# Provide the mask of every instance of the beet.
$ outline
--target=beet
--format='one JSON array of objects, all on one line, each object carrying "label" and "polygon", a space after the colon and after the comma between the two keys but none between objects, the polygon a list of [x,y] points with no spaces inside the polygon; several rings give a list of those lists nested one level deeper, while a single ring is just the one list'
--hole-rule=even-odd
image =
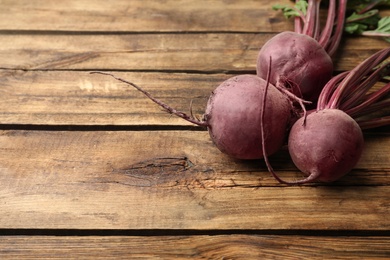
[{"label": "beet", "polygon": [[298,97],[312,102],[314,106],[322,89],[332,76],[333,70],[333,64],[332,57],[336,51],[340,42],[344,27],[347,4],[347,0],[339,0],[337,5],[335,0],[329,0],[326,22],[322,26],[320,14],[320,1],[314,0],[307,0],[307,10],[301,11],[294,7],[298,14],[294,19],[294,32],[287,31],[279,33],[266,42],[260,49],[257,59],[257,76],[265,78],[269,70],[268,66],[270,57],[273,61],[269,81],[278,88],[285,88]]},{"label": "beet", "polygon": [[390,57],[390,47],[374,54],[350,71],[341,73],[333,77],[324,87],[319,97],[316,110],[296,121],[292,127],[288,139],[288,149],[294,163],[307,177],[301,180],[288,182],[281,179],[273,170],[265,156],[268,169],[279,182],[292,185],[317,181],[322,182],[329,182],[336,181],[353,169],[358,162],[362,153],[364,141],[361,127],[368,128],[389,125],[390,119],[388,115],[382,115],[380,110],[386,110],[390,104],[390,82],[377,89],[373,89],[377,82],[382,80],[390,74],[390,63],[383,62]]},{"label": "beet", "polygon": [[358,162],[362,154],[364,141],[362,131],[356,121],[344,112],[337,109],[325,109],[309,114],[304,125],[304,118],[300,118],[293,126],[289,135],[288,147],[292,159],[294,163],[302,172],[308,176],[312,174],[313,180],[324,182],[331,182],[340,178],[349,172]]},{"label": "beet", "polygon": [[234,76],[221,83],[211,94],[202,120],[199,120],[185,113],[175,109],[155,98],[151,94],[132,82],[126,80],[105,72],[91,72],[110,76],[120,81],[132,86],[144,94],[155,103],[162,107],[168,112],[184,119],[196,125],[207,127],[211,138],[215,145],[223,152],[236,159],[257,159],[265,157],[262,150],[261,125],[261,117],[265,102],[267,104],[265,107],[266,112],[265,123],[263,128],[265,133],[267,145],[267,156],[275,153],[286,141],[292,114],[292,107],[290,97],[277,89],[267,81],[255,75],[249,74]]},{"label": "beet", "polygon": [[[242,159],[252,159],[263,158],[263,153],[261,148],[262,141],[260,133],[260,118],[262,111],[262,100],[267,82],[261,78],[254,75],[240,75],[230,78],[225,81],[215,89],[209,99],[206,110],[205,117],[211,138],[217,147],[223,152],[235,158]],[[266,99],[265,116],[265,126],[267,149],[267,155],[275,153],[283,144],[286,139],[287,132],[291,117],[291,104],[287,97],[273,86],[269,85]]]},{"label": "beet", "polygon": [[269,57],[272,57],[272,67],[270,79],[271,84],[289,89],[293,94],[306,100],[316,101],[323,87],[332,76],[333,70],[333,63],[331,58],[322,46],[314,39],[306,35],[293,32],[283,32],[276,35],[264,44],[259,53],[257,61],[257,75],[265,79],[269,69]]}]

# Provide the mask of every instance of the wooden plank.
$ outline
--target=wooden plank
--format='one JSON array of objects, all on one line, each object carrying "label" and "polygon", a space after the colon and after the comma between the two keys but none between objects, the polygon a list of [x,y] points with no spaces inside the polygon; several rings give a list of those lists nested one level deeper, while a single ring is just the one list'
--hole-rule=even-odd
[{"label": "wooden plank", "polygon": [[135,236],[103,237],[99,236],[81,237],[55,237],[51,236],[15,237],[10,236],[1,237],[0,252],[1,259],[52,259],[105,259],[109,258],[142,259],[262,259],[280,259],[322,259],[326,258],[339,259],[384,259],[390,257],[389,243],[390,237],[337,237],[303,236],[228,235],[207,236],[202,234],[201,236]]},{"label": "wooden plank", "polygon": [[[84,125],[129,125],[133,126],[148,125],[192,125],[182,119],[170,115],[135,89],[117,81],[110,77],[99,75],[92,75],[88,72],[39,72],[3,71],[0,80],[0,123],[5,124]],[[222,74],[206,75],[171,73],[114,73],[120,76],[132,80],[152,93],[158,98],[178,109],[189,113],[191,100],[193,100],[193,112],[200,116],[204,113],[208,97],[212,90],[224,80],[231,76]]]},{"label": "wooden plank", "polygon": [[[100,125],[125,126],[194,126],[185,120],[169,114],[142,94],[133,88],[108,76],[72,71],[25,71],[3,70],[0,73],[0,124],[17,125],[83,125],[87,126]],[[115,75],[134,82],[167,104],[183,112],[190,113],[190,107],[191,101],[193,113],[201,118],[205,110],[209,94],[223,81],[232,76],[228,74],[161,73],[131,73],[113,72]]]},{"label": "wooden plank", "polygon": [[[250,33],[246,34],[226,33],[164,34],[69,34],[23,34],[6,33],[1,35],[2,41],[0,48],[0,68],[7,69],[38,70],[111,70],[186,71],[218,72],[229,71],[255,71],[258,51],[267,40],[276,33]],[[339,53],[335,57],[335,70],[342,71],[351,69],[364,59],[379,50],[388,47],[388,43],[381,39],[368,37],[346,37],[341,46]]]},{"label": "wooden plank", "polygon": [[[285,187],[277,183],[267,171],[263,160],[235,161],[220,153],[210,140],[208,133],[164,112],[138,92],[110,78],[88,74],[89,70],[107,70],[135,82],[178,109],[187,111],[192,98],[195,115],[202,115],[210,91],[234,72],[254,72],[257,53],[260,47],[277,32],[292,28],[292,22],[285,20],[281,13],[270,10],[273,2],[249,0],[240,1],[214,0],[115,1],[57,0],[0,0],[0,130],[0,255],[0,259],[73,258],[157,258],[161,259],[224,258],[260,259],[265,258],[301,258],[305,259],[342,258],[389,258],[389,213],[390,178],[389,129],[367,133],[365,152],[355,170],[341,180],[330,185],[314,184],[301,187]],[[336,57],[336,71],[348,70],[377,50],[385,48],[389,44],[379,39],[346,36]],[[293,165],[285,148],[269,160],[284,179],[298,179],[302,176]],[[292,3],[286,0],[277,3]]]},{"label": "wooden plank", "polygon": [[[356,188],[350,184],[338,186],[279,187],[260,162],[235,162],[220,153],[209,140],[206,132],[180,131],[91,132],[2,131],[0,135],[0,204],[2,209],[0,228],[77,229],[188,229],[210,230],[227,229],[283,230],[287,229],[302,230],[388,230],[390,226],[388,199],[390,192],[390,186],[368,186],[362,181]],[[368,150],[368,154],[364,155],[359,167],[375,176],[375,169],[381,172],[385,180],[389,170],[389,153]],[[380,150],[389,147],[389,138],[376,136],[367,142],[370,146]],[[275,164],[275,168],[283,167],[283,164]]]},{"label": "wooden plank", "polygon": [[[232,187],[255,188],[266,186],[276,186],[277,182],[266,170],[263,160],[243,161],[234,160],[223,154],[213,145],[207,132],[176,131],[108,132],[68,132],[10,131],[3,131],[4,159],[11,157],[3,162],[6,168],[13,168],[19,159],[19,155],[23,155],[23,158],[33,156],[34,150],[24,150],[25,146],[32,148],[29,142],[41,143],[40,138],[47,142],[60,138],[63,142],[72,144],[72,152],[76,151],[75,156],[81,158],[89,147],[93,147],[95,143],[101,143],[100,139],[105,140],[102,151],[110,161],[109,165],[104,164],[100,165],[91,164],[96,167],[95,171],[105,170],[119,174],[132,175],[144,174],[158,177],[162,170],[166,172],[168,178],[159,181],[153,177],[153,186],[179,186],[186,187],[197,183],[201,186],[213,188],[228,188]],[[361,159],[354,170],[342,179],[331,185],[386,185],[390,184],[388,177],[390,155],[387,151],[390,142],[388,135],[378,134],[366,135],[365,149]],[[270,161],[281,176],[287,179],[298,179],[303,176],[295,167],[289,157],[287,149],[283,147],[278,153],[270,157]],[[124,149],[125,153],[118,155],[118,151],[111,147],[118,147],[118,139],[126,138],[131,144],[119,144],[119,149]],[[61,143],[54,146],[58,153],[57,158],[63,152]],[[25,171],[34,171],[37,161],[45,159],[41,158],[31,162],[32,169],[25,169]],[[78,151],[77,144],[73,139],[81,138],[80,145],[85,148]],[[4,144],[18,144],[13,148],[8,150]],[[51,157],[51,151],[42,152],[42,157],[46,156]],[[199,172],[194,180],[190,181],[194,176],[194,172]],[[30,142],[24,135],[32,136]],[[117,157],[110,158],[113,151]],[[160,148],[155,151],[154,143]],[[38,149],[45,149],[46,147],[37,146]],[[176,176],[179,170],[182,175]],[[177,177],[182,178],[178,183]],[[74,159],[70,163],[78,161]],[[41,171],[39,166],[37,171]]]},{"label": "wooden plank", "polygon": [[[49,0],[44,2],[37,0],[24,0],[20,1],[2,0],[0,11],[0,30],[49,31],[74,31],[141,32],[149,31],[154,32],[181,31],[217,31],[266,32],[280,30],[286,30],[292,27],[291,22],[287,22],[281,13],[272,10],[273,2],[265,1],[247,0],[243,1],[205,0],[194,1],[190,0],[176,0],[156,1],[134,0],[130,1],[118,0],[114,3],[103,0],[73,0],[63,1]],[[287,0],[280,0],[279,3],[291,3]]]}]

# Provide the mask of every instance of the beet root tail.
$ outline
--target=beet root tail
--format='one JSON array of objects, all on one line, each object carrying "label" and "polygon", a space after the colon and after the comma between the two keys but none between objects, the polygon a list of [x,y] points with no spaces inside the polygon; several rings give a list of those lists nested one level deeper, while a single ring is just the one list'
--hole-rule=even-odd
[{"label": "beet root tail", "polygon": [[201,121],[192,116],[188,115],[185,113],[177,110],[166,104],[160,100],[152,96],[151,94],[134,83],[106,72],[95,71],[89,73],[94,74],[98,74],[110,76],[115,79],[122,82],[127,84],[133,87],[142,93],[146,96],[151,100],[164,109],[169,113],[177,116],[187,121],[196,125],[205,127],[209,127],[208,123],[205,121]]}]

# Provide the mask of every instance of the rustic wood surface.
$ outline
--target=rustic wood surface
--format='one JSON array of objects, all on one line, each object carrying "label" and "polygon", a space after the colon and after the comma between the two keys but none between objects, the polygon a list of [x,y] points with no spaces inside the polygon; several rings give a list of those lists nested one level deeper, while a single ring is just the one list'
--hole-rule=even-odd
[{"label": "rustic wood surface", "polygon": [[[82,258],[193,259],[357,259],[390,258],[390,178],[390,129],[386,127],[365,132],[366,145],[362,158],[352,173],[332,184],[312,184],[299,187],[286,187],[277,183],[269,173],[262,160],[244,161],[233,160],[217,151],[205,130],[168,114],[134,89],[107,76],[89,73],[97,70],[111,72],[136,83],[179,110],[189,111],[191,102],[193,112],[200,117],[204,111],[209,93],[221,82],[237,73],[254,73],[257,52],[265,41],[280,31],[292,29],[292,23],[270,8],[275,3],[290,3],[286,0],[274,2],[259,0],[230,1],[224,0],[202,1],[198,0],[134,1],[78,0],[56,1],[22,0],[18,1],[0,0],[0,259]],[[335,59],[337,72],[350,69],[374,52],[390,45],[381,39],[345,36]],[[299,179],[302,175],[294,166],[285,149],[270,158],[275,169],[286,179]]]}]

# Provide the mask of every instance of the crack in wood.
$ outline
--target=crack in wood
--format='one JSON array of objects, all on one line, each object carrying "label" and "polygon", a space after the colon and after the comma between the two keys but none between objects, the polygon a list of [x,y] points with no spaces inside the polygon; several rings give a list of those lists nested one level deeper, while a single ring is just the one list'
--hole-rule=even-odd
[{"label": "crack in wood", "polygon": [[110,177],[110,181],[104,183],[110,183],[138,187],[159,187],[185,189],[189,190],[200,189],[204,190],[221,189],[244,188],[258,189],[265,186],[261,184],[262,178],[257,178],[252,182],[243,182],[239,177],[235,178],[231,173],[223,173],[217,172],[212,167],[208,166],[195,165],[187,156],[180,156],[178,157],[165,157],[151,158],[120,168],[110,165],[108,171],[115,175]]},{"label": "crack in wood", "polygon": [[123,170],[124,170],[126,174],[131,172],[135,170],[142,169],[161,168],[168,167],[172,167],[175,169],[184,171],[194,166],[194,165],[187,157],[183,156],[184,157],[167,157],[155,158],[144,160],[129,166],[129,167],[122,169]]},{"label": "crack in wood", "polygon": [[33,70],[50,68],[51,70],[55,68],[60,68],[65,66],[68,67],[71,65],[77,64],[91,59],[99,57],[100,55],[99,53],[89,52],[82,52],[84,53],[76,54],[72,54],[68,56],[62,56],[57,59],[48,61],[37,65],[30,68],[28,69],[35,69]]}]

